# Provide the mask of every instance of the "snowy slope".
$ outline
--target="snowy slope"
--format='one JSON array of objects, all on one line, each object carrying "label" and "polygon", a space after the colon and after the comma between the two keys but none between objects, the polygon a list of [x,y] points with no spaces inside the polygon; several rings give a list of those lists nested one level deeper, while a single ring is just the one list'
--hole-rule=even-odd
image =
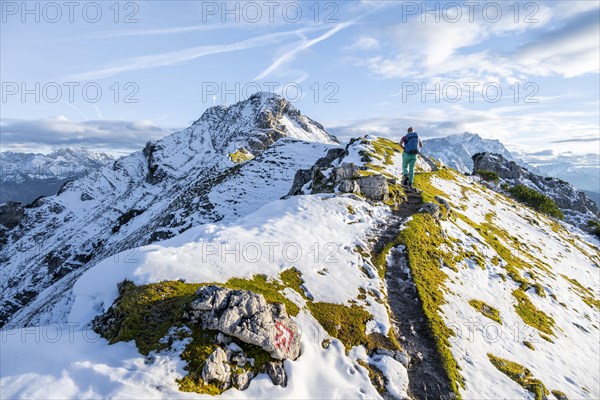
[{"label": "snowy slope", "polygon": [[[434,186],[445,192],[461,213],[477,224],[487,220],[498,229],[517,240],[502,243],[513,254],[529,265],[529,272],[523,273],[543,288],[544,295],[537,294],[533,287],[526,291],[528,297],[537,308],[553,318],[556,324],[551,342],[544,340],[538,330],[524,323],[515,310],[515,297],[511,294],[520,285],[509,278],[506,282],[501,277],[507,273],[504,261],[497,265],[493,260],[498,255],[489,239],[460,219],[442,222],[445,231],[464,250],[475,248],[485,260],[485,269],[468,260],[457,272],[443,267],[448,277],[446,300],[443,318],[458,333],[452,342],[452,351],[465,378],[464,398],[496,398],[500,392],[505,398],[529,398],[530,394],[505,375],[500,374],[489,361],[487,352],[530,368],[534,377],[541,380],[547,388],[559,390],[567,394],[569,398],[598,398],[600,394],[598,367],[600,360],[598,339],[600,322],[598,308],[586,303],[580,289],[566,278],[573,279],[591,289],[589,294],[598,300],[600,257],[597,241],[581,233],[570,233],[568,225],[562,228],[555,222],[508,199],[456,175],[452,181],[441,179],[433,180]],[[492,321],[467,304],[472,299],[481,300],[497,309],[502,319],[502,325]],[[530,341],[536,350],[531,350],[524,345],[524,341]]]},{"label": "snowy slope", "polygon": [[[100,169],[81,179],[68,183],[58,195],[41,199],[31,204],[16,228],[0,231],[0,285],[2,301],[0,305],[0,326],[11,319],[11,326],[65,320],[58,304],[69,304],[73,300],[68,294],[75,279],[85,270],[101,260],[115,253],[176,235],[195,225],[222,220],[230,220],[249,213],[287,193],[297,169],[309,167],[337,141],[317,123],[304,116],[283,98],[260,93],[229,107],[220,106],[209,109],[190,127],[155,142],[149,142],[143,150],[117,160],[110,166]],[[232,162],[232,154],[243,148],[254,155],[254,159],[240,163]]]},{"label": "snowy slope", "polygon": [[[170,352],[159,353],[154,363],[146,364],[132,342],[109,345],[88,328],[91,319],[107,310],[117,296],[117,283],[127,278],[138,284],[183,279],[189,282],[226,282],[230,277],[248,278],[261,273],[277,281],[281,272],[293,265],[300,271],[304,289],[315,301],[358,306],[372,315],[365,329],[389,336],[395,323],[403,324],[402,315],[389,318],[389,294],[373,257],[363,250],[371,248],[391,218],[407,207],[401,203],[395,211],[381,203],[373,203],[353,194],[318,194],[267,199],[261,208],[241,210],[238,215],[197,225],[171,238],[104,258],[71,280],[71,301],[55,304],[40,321],[57,321],[62,332],[71,326],[73,341],[64,333],[58,341],[48,340],[56,326],[41,322],[37,331],[47,339],[32,343],[27,328],[4,331],[0,386],[4,396],[12,398],[79,398],[83,397],[156,398],[201,398],[196,394],[178,391],[176,380],[184,375],[183,361],[178,357],[186,343],[175,343]],[[437,221],[425,214],[416,214],[402,220],[399,235],[412,233],[416,219],[429,223],[424,234],[431,239],[441,229],[443,245],[424,250],[435,257],[424,261],[435,264],[444,278],[427,289],[438,289],[444,298],[436,314],[453,333],[449,338],[451,353],[464,384],[457,387],[464,399],[497,398],[533,399],[535,395],[493,365],[489,354],[522,365],[547,389],[548,398],[555,399],[560,390],[570,398],[600,398],[600,382],[598,377],[600,320],[598,311],[600,254],[597,241],[577,229],[545,217],[457,173],[444,169],[420,174],[416,182],[427,202],[440,195],[452,206],[452,214]],[[244,392],[232,388],[221,395],[226,398],[380,398],[363,363],[376,364],[385,377],[387,392],[398,398],[409,397],[409,375],[415,363],[402,363],[385,354],[368,354],[362,344],[345,349],[342,343],[329,335],[311,312],[306,300],[289,287],[281,292],[302,309],[294,319],[302,331],[302,354],[296,361],[284,361],[289,383],[286,388],[274,386],[265,374],[259,374]],[[229,181],[230,188],[242,186],[248,191],[265,173],[256,167],[320,148],[315,144],[284,139],[242,167],[248,170]],[[365,167],[364,173],[375,173],[362,161],[361,150],[382,155],[371,168],[399,179],[399,153],[377,148],[377,139],[371,137],[356,141],[342,161]],[[543,333],[517,311],[519,287],[532,308],[553,320],[550,333]],[[216,185],[207,196],[223,209],[243,191],[233,193]],[[472,300],[482,301],[497,311],[502,322],[494,322],[468,303]],[[385,259],[391,269],[395,252],[423,250],[396,244]],[[427,279],[425,265],[411,265],[413,281]],[[428,290],[418,292],[422,302],[432,292]],[[323,339],[332,339],[329,348],[322,347]]]}]

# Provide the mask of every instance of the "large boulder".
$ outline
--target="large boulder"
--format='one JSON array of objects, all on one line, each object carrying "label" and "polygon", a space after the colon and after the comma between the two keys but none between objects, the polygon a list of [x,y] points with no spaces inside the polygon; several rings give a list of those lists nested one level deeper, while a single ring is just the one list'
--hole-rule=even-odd
[{"label": "large boulder", "polygon": [[371,175],[359,178],[358,185],[362,194],[366,197],[370,199],[377,200],[384,200],[389,192],[388,183],[388,179],[382,175]]},{"label": "large boulder", "polygon": [[187,314],[193,323],[199,323],[205,329],[216,330],[250,344],[261,347],[277,360],[290,359],[296,359],[300,353],[300,334],[296,325],[291,320],[287,313],[283,304],[271,304],[266,301],[263,296],[248,290],[235,290],[213,285],[200,288],[196,294],[196,298],[191,304]]}]

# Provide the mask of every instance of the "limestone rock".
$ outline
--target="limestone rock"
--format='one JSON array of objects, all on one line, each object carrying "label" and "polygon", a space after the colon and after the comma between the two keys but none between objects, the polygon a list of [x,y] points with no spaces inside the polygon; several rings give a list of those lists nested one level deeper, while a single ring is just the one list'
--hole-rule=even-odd
[{"label": "limestone rock", "polygon": [[213,353],[208,357],[203,367],[201,375],[203,380],[208,383],[217,383],[224,389],[230,386],[231,370],[228,362],[227,355],[223,349],[218,346]]},{"label": "limestone rock", "polygon": [[265,364],[265,369],[267,373],[271,379],[274,385],[285,387],[287,386],[287,377],[282,361],[271,361]]},{"label": "limestone rock", "polygon": [[251,380],[254,376],[253,372],[251,371],[245,371],[238,374],[235,374],[232,378],[232,382],[233,386],[242,391],[246,389],[249,385]]},{"label": "limestone rock", "polygon": [[191,303],[188,317],[194,323],[199,323],[205,329],[217,330],[227,335],[237,338],[243,342],[256,345],[269,352],[272,357],[279,360],[288,358],[295,359],[300,355],[300,335],[297,327],[291,320],[287,313],[283,304],[268,304],[263,296],[248,290],[235,290],[213,285],[200,288],[196,295],[196,299]]}]

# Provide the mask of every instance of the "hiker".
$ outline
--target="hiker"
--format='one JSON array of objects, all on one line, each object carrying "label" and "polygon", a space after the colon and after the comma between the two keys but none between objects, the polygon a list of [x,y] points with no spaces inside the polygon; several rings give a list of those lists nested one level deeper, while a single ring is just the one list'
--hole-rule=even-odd
[{"label": "hiker", "polygon": [[409,127],[406,135],[401,138],[400,145],[404,150],[402,158],[402,164],[403,174],[402,185],[408,187],[411,191],[414,179],[414,170],[419,152],[423,145],[417,134],[412,127]]}]

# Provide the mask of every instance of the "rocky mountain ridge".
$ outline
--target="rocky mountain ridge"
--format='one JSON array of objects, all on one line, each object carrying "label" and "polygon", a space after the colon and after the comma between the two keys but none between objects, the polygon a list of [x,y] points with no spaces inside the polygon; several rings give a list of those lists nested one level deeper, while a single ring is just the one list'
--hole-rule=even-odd
[{"label": "rocky mountain ridge", "polygon": [[[20,217],[0,229],[0,257],[3,267],[0,271],[2,295],[0,310],[0,325],[5,324],[17,311],[16,325],[31,324],[58,302],[67,303],[71,300],[66,295],[75,277],[100,260],[120,251],[177,235],[195,225],[223,220],[231,220],[255,210],[264,204],[287,194],[297,168],[307,168],[332,145],[338,143],[318,124],[304,116],[282,97],[260,93],[230,107],[219,106],[209,109],[192,126],[155,142],[149,142],[143,150],[121,158],[81,179],[66,183],[57,195],[39,199],[25,208],[18,206],[12,214]],[[51,286],[52,298],[36,301],[38,294]],[[241,151],[248,154],[243,164],[236,156]],[[22,310],[25,305],[32,303],[30,311]]]},{"label": "rocky mountain ridge", "polygon": [[570,184],[558,178],[546,177],[533,173],[513,161],[508,160],[500,154],[486,153],[473,154],[474,172],[481,171],[490,171],[498,175],[499,181],[492,186],[498,189],[502,189],[503,184],[511,187],[519,184],[530,188],[552,199],[563,213],[566,221],[583,229],[587,226],[588,221],[600,219],[600,212],[595,202],[582,191],[577,189]]}]

